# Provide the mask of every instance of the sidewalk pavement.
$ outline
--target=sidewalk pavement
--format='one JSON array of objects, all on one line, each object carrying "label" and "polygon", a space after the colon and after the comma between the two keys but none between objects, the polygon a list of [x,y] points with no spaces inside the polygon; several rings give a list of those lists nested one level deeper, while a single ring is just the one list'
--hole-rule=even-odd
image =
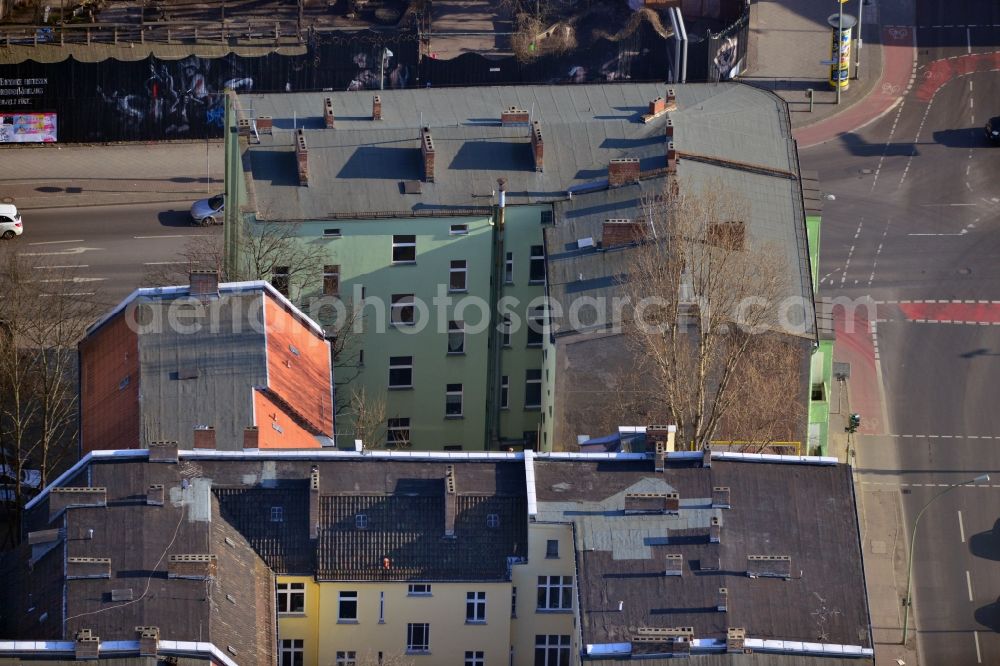
[{"label": "sidewalk pavement", "polygon": [[183,204],[221,192],[224,184],[224,163],[222,141],[100,145],[79,144],[59,145],[5,146],[0,149],[0,201],[14,203],[21,209],[72,207],[162,202]]}]

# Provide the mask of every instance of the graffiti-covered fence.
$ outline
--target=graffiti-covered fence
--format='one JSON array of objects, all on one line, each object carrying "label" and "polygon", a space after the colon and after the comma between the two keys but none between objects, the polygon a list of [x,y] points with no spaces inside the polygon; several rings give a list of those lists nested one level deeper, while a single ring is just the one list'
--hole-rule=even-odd
[{"label": "graffiti-covered fence", "polygon": [[733,23],[717,32],[708,31],[702,36],[689,33],[687,82],[714,82],[731,80],[743,73],[747,66],[747,54],[749,39],[749,6],[746,11]]}]

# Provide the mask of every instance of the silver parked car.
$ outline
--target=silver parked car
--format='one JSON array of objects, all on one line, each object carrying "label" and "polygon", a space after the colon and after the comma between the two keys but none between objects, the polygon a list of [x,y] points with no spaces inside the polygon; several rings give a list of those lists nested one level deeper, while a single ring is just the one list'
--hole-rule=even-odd
[{"label": "silver parked car", "polygon": [[224,204],[224,195],[220,194],[209,198],[196,201],[192,206],[190,212],[192,224],[204,226],[214,225],[223,223]]}]

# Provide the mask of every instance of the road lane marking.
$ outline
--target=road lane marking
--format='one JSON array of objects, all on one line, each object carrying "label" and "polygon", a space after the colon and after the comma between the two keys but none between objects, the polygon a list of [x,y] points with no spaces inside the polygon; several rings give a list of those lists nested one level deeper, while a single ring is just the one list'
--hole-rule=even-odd
[{"label": "road lane marking", "polygon": [[185,261],[161,261],[159,262],[146,262],[143,264],[147,266],[164,265],[176,265],[187,264],[191,262]]},{"label": "road lane marking", "polygon": [[33,268],[37,270],[47,270],[64,269],[68,269],[89,268],[89,265],[55,265],[53,266],[34,266]]},{"label": "road lane marking", "polygon": [[102,277],[73,277],[71,278],[64,278],[40,280],[43,283],[55,283],[64,282],[81,283],[103,281],[109,280],[108,278]]},{"label": "road lane marking", "polygon": [[965,543],[966,539],[965,538],[964,528],[961,509],[957,511],[958,517],[958,521],[960,533],[961,543]]},{"label": "road lane marking", "polygon": [[980,647],[978,636],[978,632],[974,630],[973,634],[975,643],[977,658],[977,663],[982,663]]},{"label": "road lane marking", "polygon": [[55,241],[37,242],[33,242],[27,244],[29,245],[45,245],[54,244],[77,243],[81,243],[85,241],[82,238],[77,240],[61,240]]},{"label": "road lane marking", "polygon": [[175,235],[161,235],[139,236],[133,236],[134,239],[149,239],[172,238],[179,238],[192,237],[207,236],[211,234],[177,234]]},{"label": "road lane marking", "polygon": [[[971,30],[968,26],[966,29],[967,37],[967,53],[971,55]],[[970,82],[970,89],[971,87],[971,80]]]},{"label": "road lane marking", "polygon": [[93,251],[100,250],[103,248],[82,247],[78,247],[69,250],[52,252],[28,253],[17,253],[23,257],[52,256],[81,254],[87,251]]},{"label": "road lane marking", "polygon": [[974,600],[973,597],[970,572],[966,569],[966,577],[969,600],[971,602]]}]

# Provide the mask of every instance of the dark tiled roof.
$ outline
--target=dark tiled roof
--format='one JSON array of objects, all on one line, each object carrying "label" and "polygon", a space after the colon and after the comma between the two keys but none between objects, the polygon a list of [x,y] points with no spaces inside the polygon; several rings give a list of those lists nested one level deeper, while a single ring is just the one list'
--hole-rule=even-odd
[{"label": "dark tiled roof", "polygon": [[[315,545],[309,538],[308,517],[309,512],[308,481],[283,481],[278,488],[219,488],[213,489],[219,500],[223,518],[242,534],[258,554],[276,574],[312,574],[314,570],[314,559]],[[281,508],[282,521],[272,520],[271,507]]]},{"label": "dark tiled roof", "polygon": [[[320,515],[322,527],[318,552],[317,576],[322,579],[371,580],[503,580],[509,577],[507,556],[526,556],[527,535],[525,499],[520,497],[461,495],[457,497],[457,512],[454,538],[445,538],[445,501],[442,482],[440,492],[435,496],[393,496],[355,495],[323,497]],[[487,527],[487,516],[494,513],[498,520],[497,527]],[[366,527],[360,530],[356,523],[358,514],[364,515]],[[386,556],[390,559],[389,569],[382,567]]]},{"label": "dark tiled roof", "polygon": [[[696,637],[724,639],[727,627],[743,627],[751,638],[810,641],[871,647],[855,506],[849,467],[842,465],[780,465],[715,460],[711,467],[670,465],[664,473],[654,473],[651,461],[561,462],[538,461],[535,465],[539,521],[574,522],[577,542],[583,643],[626,643],[635,627],[694,627]],[[627,492],[676,492],[681,496],[681,507],[678,515],[624,515],[624,497]],[[791,559],[791,578],[748,577],[748,555],[788,555]],[[712,507],[712,487],[730,487],[731,508]],[[683,555],[682,576],[664,576],[667,553]],[[728,589],[728,612],[716,611],[718,588]],[[721,522],[721,542],[709,542],[710,522],[714,518]],[[718,561],[718,571],[702,569]]]}]

